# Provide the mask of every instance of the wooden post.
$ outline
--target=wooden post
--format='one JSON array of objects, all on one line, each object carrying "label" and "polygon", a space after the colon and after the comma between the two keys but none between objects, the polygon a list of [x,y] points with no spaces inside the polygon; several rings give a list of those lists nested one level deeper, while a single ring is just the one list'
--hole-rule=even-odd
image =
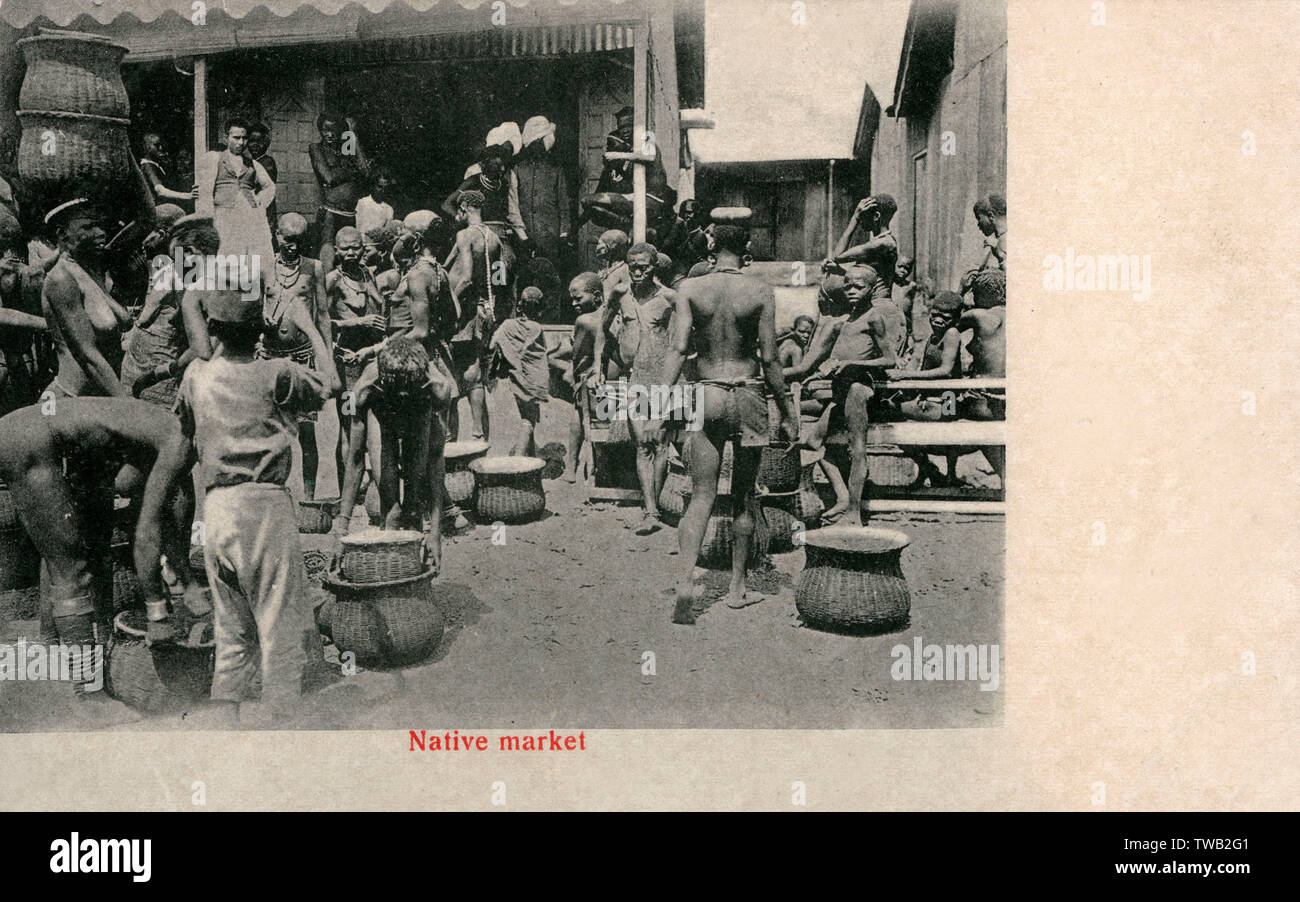
[{"label": "wooden post", "polygon": [[[642,153],[646,147],[646,136],[648,95],[648,23],[643,20],[636,24],[634,32],[633,141],[640,144],[630,149],[635,153]],[[647,226],[646,163],[633,162],[633,243],[646,242]]]},{"label": "wooden post", "polygon": [[833,208],[834,200],[834,175],[835,159],[829,159],[828,165],[827,208],[827,259],[832,259],[834,255],[835,244]]},{"label": "wooden post", "polygon": [[194,58],[194,101],[194,155],[195,175],[202,158],[209,148],[208,131],[207,58],[200,56]]}]

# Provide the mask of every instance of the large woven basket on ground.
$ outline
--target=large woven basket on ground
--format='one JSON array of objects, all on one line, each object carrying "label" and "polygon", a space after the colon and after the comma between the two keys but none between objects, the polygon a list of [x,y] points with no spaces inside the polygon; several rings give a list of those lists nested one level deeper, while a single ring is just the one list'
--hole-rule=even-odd
[{"label": "large woven basket on ground", "polygon": [[414,663],[426,658],[435,650],[443,635],[446,618],[434,597],[432,582],[434,571],[430,569],[414,577],[386,583],[358,584],[345,581],[332,574],[325,576],[322,585],[334,595],[333,603],[326,602],[318,614],[318,624],[327,628],[339,653],[352,652],[361,664],[392,666]]},{"label": "large woven basket on ground", "polygon": [[545,511],[545,494],[542,482],[542,473],[545,467],[545,460],[526,457],[492,457],[475,460],[469,466],[475,478],[474,507],[478,517],[485,521],[520,522],[535,518]]},{"label": "large woven basket on ground", "polygon": [[762,449],[757,480],[758,484],[773,492],[783,492],[792,491],[798,488],[800,477],[800,449],[796,446],[768,445]]},{"label": "large woven basket on ground", "polygon": [[910,612],[910,592],[901,569],[900,554],[910,540],[902,532],[876,528],[833,527],[804,533],[805,565],[795,583],[795,606],[809,625],[841,631],[884,632],[906,626]]},{"label": "large woven basket on ground", "polygon": [[425,570],[422,534],[414,531],[370,529],[341,538],[342,549],[339,568],[341,577],[348,582],[359,584],[386,583],[417,576]]},{"label": "large woven basket on ground", "polygon": [[770,493],[760,496],[759,503],[769,534],[769,552],[774,553],[784,553],[792,551],[797,547],[796,536],[811,527],[798,516],[800,492],[795,491],[783,493]]},{"label": "large woven basket on ground", "polygon": [[476,478],[470,468],[471,463],[486,456],[489,446],[487,442],[481,441],[448,442],[444,447],[445,470],[445,486],[448,498],[455,504],[466,507],[472,502]]},{"label": "large woven basket on ground", "polygon": [[[730,569],[732,562],[733,535],[732,531],[733,515],[733,501],[729,496],[719,495],[715,500],[713,510],[704,531],[698,565],[711,569]],[[747,561],[750,567],[761,562],[768,552],[770,538],[766,523],[759,515],[755,520]]]},{"label": "large woven basket on ground", "polygon": [[29,591],[38,586],[39,578],[40,557],[18,518],[17,511],[7,486],[0,482],[0,594],[15,593],[3,607],[25,607]]},{"label": "large woven basket on ground", "polygon": [[128,119],[130,113],[129,99],[121,74],[121,64],[127,52],[127,48],[99,35],[41,29],[40,34],[17,41],[25,57],[26,68],[18,99],[20,109],[74,112]]},{"label": "large woven basket on ground", "polygon": [[177,633],[176,641],[151,646],[146,643],[147,623],[144,609],[123,611],[115,617],[113,642],[109,650],[107,688],[109,694],[135,709],[148,713],[158,713],[186,706],[206,697],[210,694],[214,663],[214,645],[210,614],[195,619],[181,603],[177,603],[173,617]]},{"label": "large woven basket on ground", "polygon": [[299,533],[318,534],[324,534],[330,532],[333,520],[340,503],[338,499],[327,499],[323,500],[303,500],[298,502],[297,512],[298,528]]}]

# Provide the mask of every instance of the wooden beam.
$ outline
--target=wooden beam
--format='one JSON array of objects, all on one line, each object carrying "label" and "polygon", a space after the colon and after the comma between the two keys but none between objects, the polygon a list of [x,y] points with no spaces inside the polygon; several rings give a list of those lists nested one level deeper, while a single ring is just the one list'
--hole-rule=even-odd
[{"label": "wooden beam", "polygon": [[[633,100],[634,120],[633,129],[634,151],[643,150],[646,144],[648,93],[648,22],[644,19],[636,23],[634,31],[634,57]],[[633,243],[646,242],[647,226],[646,171],[644,163],[636,162],[633,166]]]},{"label": "wooden beam", "polygon": [[194,57],[193,79],[194,129],[194,161],[196,174],[203,156],[209,150],[208,123],[207,62],[206,57]]},{"label": "wooden beam", "polygon": [[896,499],[870,499],[864,507],[870,512],[877,513],[902,512],[925,513],[945,513],[999,515],[1005,515],[1005,502],[997,501],[967,501],[916,499],[912,500]]}]

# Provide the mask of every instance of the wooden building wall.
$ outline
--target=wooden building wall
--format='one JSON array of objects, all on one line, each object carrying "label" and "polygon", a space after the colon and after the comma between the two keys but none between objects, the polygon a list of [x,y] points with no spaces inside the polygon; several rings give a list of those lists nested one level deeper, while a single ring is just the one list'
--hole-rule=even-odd
[{"label": "wooden building wall", "polygon": [[893,194],[901,207],[893,227],[902,253],[918,259],[918,273],[931,281],[937,290],[956,289],[965,270],[981,263],[983,237],[976,227],[971,209],[976,199],[991,192],[1005,193],[1007,161],[1006,94],[1007,38],[1004,0],[959,0],[956,13],[952,71],[939,85],[933,96],[915,104],[915,112],[906,119],[896,119],[882,114],[872,152],[871,175],[872,191]]}]

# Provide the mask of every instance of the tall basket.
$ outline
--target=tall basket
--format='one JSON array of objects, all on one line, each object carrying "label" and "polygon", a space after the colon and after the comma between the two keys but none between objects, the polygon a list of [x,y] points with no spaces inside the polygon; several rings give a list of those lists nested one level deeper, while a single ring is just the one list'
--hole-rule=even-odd
[{"label": "tall basket", "polygon": [[541,459],[525,457],[491,457],[473,461],[470,466],[475,478],[474,507],[477,515],[482,521],[524,522],[540,516],[545,510],[546,502],[542,476],[546,463]]},{"label": "tall basket", "polygon": [[892,631],[906,626],[910,615],[910,592],[901,568],[901,551],[910,543],[906,534],[893,530],[844,526],[811,531],[804,534],[805,565],[796,582],[795,593],[796,608],[810,626],[837,631],[876,633]]}]

